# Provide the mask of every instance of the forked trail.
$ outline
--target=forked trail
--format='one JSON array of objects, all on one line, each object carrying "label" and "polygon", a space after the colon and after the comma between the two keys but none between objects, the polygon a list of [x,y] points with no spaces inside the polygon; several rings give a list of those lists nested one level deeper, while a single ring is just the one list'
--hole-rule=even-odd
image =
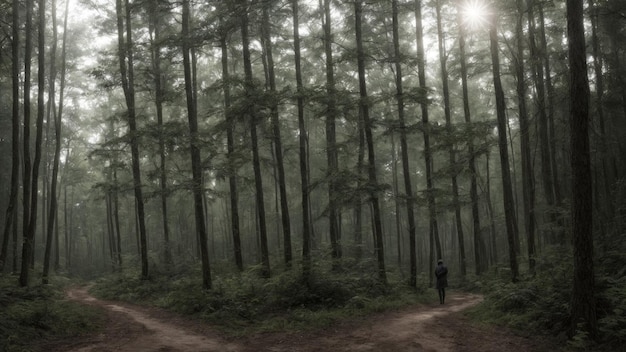
[{"label": "forked trail", "polygon": [[382,313],[357,321],[341,323],[334,327],[314,332],[265,333],[236,340],[222,337],[208,325],[155,308],[137,306],[125,303],[99,300],[90,295],[85,287],[71,289],[67,293],[68,299],[102,308],[106,314],[107,326],[98,334],[70,341],[62,341],[46,347],[46,351],[93,352],[125,351],[132,352],[164,351],[197,352],[300,352],[345,351],[400,352],[423,351],[542,351],[546,345],[540,341],[519,337],[504,331],[474,326],[458,312],[477,304],[482,300],[481,296],[469,294],[450,294],[446,304],[416,307],[401,311]]}]

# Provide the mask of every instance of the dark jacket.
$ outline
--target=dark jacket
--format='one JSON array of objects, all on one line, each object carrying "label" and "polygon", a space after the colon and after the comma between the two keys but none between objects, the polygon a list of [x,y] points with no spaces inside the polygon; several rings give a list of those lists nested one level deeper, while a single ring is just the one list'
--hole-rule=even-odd
[{"label": "dark jacket", "polygon": [[436,286],[437,289],[445,288],[448,286],[447,279],[448,270],[446,266],[442,264],[438,264],[437,268],[435,270],[435,275],[437,279]]}]

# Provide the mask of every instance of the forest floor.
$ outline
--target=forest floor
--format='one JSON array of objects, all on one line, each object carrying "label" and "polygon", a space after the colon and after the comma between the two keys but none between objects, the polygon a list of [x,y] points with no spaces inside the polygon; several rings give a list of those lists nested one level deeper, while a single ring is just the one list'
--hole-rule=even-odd
[{"label": "forest floor", "polygon": [[528,338],[519,336],[507,329],[477,324],[462,314],[462,310],[477,304],[482,300],[481,296],[462,293],[450,293],[445,305],[414,306],[404,310],[374,314],[366,319],[341,322],[330,328],[308,332],[265,333],[237,339],[222,336],[207,324],[156,308],[133,305],[126,303],[100,300],[90,295],[85,287],[76,287],[67,291],[67,298],[88,305],[99,307],[106,315],[104,329],[94,335],[65,340],[48,342],[42,349],[47,352],[61,351],[68,352],[107,352],[112,351],[145,352],[150,351],[173,352],[183,351],[232,352],[264,352],[372,351],[381,352],[441,351],[460,352],[479,351],[483,352],[496,351],[520,352],[539,351],[555,351],[559,348],[544,338]]}]

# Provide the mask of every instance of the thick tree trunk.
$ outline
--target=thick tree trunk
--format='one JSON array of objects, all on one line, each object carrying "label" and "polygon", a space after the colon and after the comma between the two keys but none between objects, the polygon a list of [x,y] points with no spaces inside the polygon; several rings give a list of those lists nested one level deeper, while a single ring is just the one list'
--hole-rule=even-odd
[{"label": "thick tree trunk", "polygon": [[585,37],[583,18],[583,0],[567,0],[567,28],[569,53],[570,79],[571,164],[572,172],[572,218],[571,229],[573,238],[574,258],[574,273],[571,306],[571,329],[572,335],[581,329],[588,333],[593,340],[597,337],[597,320],[594,291],[595,285],[593,251],[593,234],[592,183],[590,159],[589,132],[589,107],[590,93],[587,72]]},{"label": "thick tree trunk", "polygon": [[[12,229],[17,229],[17,223],[13,221],[16,220],[18,201],[20,161],[19,146],[19,139],[20,117],[19,110],[20,106],[19,87],[20,70],[19,63],[19,54],[20,40],[19,35],[20,21],[19,0],[12,0],[12,41],[11,45],[12,49],[12,114],[11,151],[12,155],[11,168],[11,186],[8,206],[6,212],[6,217],[3,231],[1,251],[0,252],[0,274],[4,269],[7,257],[9,239]],[[14,264],[18,258],[14,250],[13,257]],[[13,238],[13,246],[17,247],[17,239]]]}]

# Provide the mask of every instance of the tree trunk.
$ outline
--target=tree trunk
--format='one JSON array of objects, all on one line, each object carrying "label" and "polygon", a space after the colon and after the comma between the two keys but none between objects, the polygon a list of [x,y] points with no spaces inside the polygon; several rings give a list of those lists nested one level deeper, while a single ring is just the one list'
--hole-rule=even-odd
[{"label": "tree trunk", "polygon": [[276,82],[270,30],[269,1],[263,5],[262,36],[262,41],[267,62],[269,88],[271,97],[270,102],[270,115],[272,127],[278,177],[278,183],[280,195],[280,204],[282,225],[283,237],[283,251],[284,261],[287,268],[291,267],[292,259],[291,229],[288,202],[288,196],[286,186],[283,151],[277,100]]},{"label": "tree trunk", "polygon": [[365,56],[362,33],[363,0],[355,0],[355,26],[357,53],[357,63],[358,69],[360,98],[359,105],[359,111],[363,119],[364,129],[367,144],[368,156],[368,172],[370,200],[373,208],[373,212],[374,232],[373,230],[375,251],[377,255],[379,280],[386,284],[387,280],[385,266],[383,234],[381,219],[381,213],[378,192],[378,186],[376,166],[375,149],[372,128],[372,124],[369,114],[369,106],[366,81]]},{"label": "tree trunk", "polygon": [[330,4],[331,0],[324,0],[323,5],[323,16],[324,44],[326,68],[326,92],[327,92],[325,129],[326,137],[327,172],[328,186],[328,194],[329,202],[328,206],[329,226],[329,232],[332,250],[331,255],[335,262],[336,267],[336,259],[342,258],[342,248],[340,240],[339,215],[339,208],[337,200],[337,191],[336,179],[338,172],[338,159],[336,141],[336,120],[337,116],[335,79],[334,74],[334,64],[332,50],[332,33],[331,29],[332,23]]},{"label": "tree trunk", "polygon": [[[395,70],[396,96],[400,134],[400,142],[402,166],[405,192],[409,237],[410,272],[409,285],[415,289],[417,286],[417,266],[416,243],[416,227],[414,209],[414,198],[411,177],[405,117],[405,109],[403,83],[402,64],[402,54],[400,50],[400,40],[399,29],[400,25],[398,17],[398,0],[392,0],[392,18]],[[400,232],[397,237],[400,238]]]},{"label": "tree trunk", "polygon": [[[445,47],[442,23],[441,8],[440,0],[436,0],[436,4],[438,39],[439,59],[441,67],[442,89],[444,101],[444,113],[447,131],[451,136],[453,129],[451,118],[451,114],[449,84],[449,76],[447,68],[447,55]],[[451,172],[451,178],[452,194],[455,217],[457,235],[459,247],[460,267],[460,273],[463,278],[466,274],[466,262],[463,227],[462,225],[461,210],[459,199],[459,194],[457,178],[456,155],[452,141],[449,146],[449,160]]]},{"label": "tree trunk", "polygon": [[253,161],[253,166],[255,178],[256,206],[259,225],[259,235],[262,267],[261,274],[264,278],[270,278],[270,266],[269,253],[267,239],[267,230],[263,186],[262,177],[259,153],[257,131],[256,127],[257,121],[257,117],[255,112],[256,98],[256,91],[253,79],[248,29],[248,13],[249,9],[247,0],[240,0],[241,22],[241,31],[243,47],[243,59],[245,75],[245,88],[249,106],[247,113],[250,120],[250,134],[252,147]]},{"label": "tree trunk", "polygon": [[590,93],[587,75],[586,50],[583,17],[583,0],[567,0],[567,25],[570,79],[571,164],[572,172],[572,220],[571,229],[573,238],[574,258],[574,273],[571,306],[571,331],[573,336],[581,329],[589,334],[592,340],[597,337],[597,320],[594,291],[595,286],[593,252],[593,234],[592,183],[590,159],[589,132],[589,107]]},{"label": "tree trunk", "polygon": [[207,244],[207,236],[206,225],[204,220],[203,203],[202,167],[200,153],[200,149],[198,137],[198,126],[195,95],[193,87],[191,68],[189,26],[190,18],[189,0],[183,0],[182,4],[183,8],[182,19],[183,55],[183,59],[188,118],[190,137],[190,143],[192,170],[192,179],[196,232],[201,255],[203,287],[206,290],[210,290],[212,286],[211,274]]},{"label": "tree trunk", "polygon": [[33,249],[33,240],[30,236],[28,231],[30,219],[31,175],[32,170],[30,150],[31,108],[31,71],[32,49],[32,10],[34,7],[33,0],[26,0],[26,12],[24,60],[24,77],[23,106],[24,110],[23,145],[23,180],[22,185],[23,191],[22,204],[23,208],[22,219],[22,228],[23,236],[22,251],[21,272],[19,280],[21,287],[28,286],[28,278],[29,274],[28,269]]},{"label": "tree trunk", "polygon": [[516,0],[518,16],[516,22],[516,53],[514,56],[514,62],[516,78],[516,87],[518,102],[518,117],[520,125],[520,150],[522,166],[522,178],[523,210],[528,249],[529,269],[530,273],[534,275],[535,267],[535,231],[536,227],[535,214],[535,196],[534,177],[531,157],[530,144],[530,129],[528,117],[526,98],[526,90],[524,56],[524,37],[523,33],[524,5],[524,0]]},{"label": "tree trunk", "polygon": [[[48,278],[53,239],[58,205],[58,199],[57,192],[61,145],[61,125],[62,111],[61,104],[64,102],[60,101],[59,113],[57,113],[54,100],[55,98],[56,64],[57,32],[56,5],[56,0],[52,0],[51,3],[53,34],[53,42],[51,45],[50,63],[49,96],[49,115],[53,109],[55,134],[55,145],[53,165],[51,184],[49,198],[50,196],[50,202],[46,236],[46,242],[43,268],[42,281],[43,285],[48,283]],[[63,46],[63,54],[65,54],[65,46]],[[62,86],[60,94],[63,95]],[[66,19],[67,17],[67,8],[66,10]],[[64,63],[62,67],[64,69]]]},{"label": "tree trunk", "polygon": [[[8,249],[8,243],[12,228],[17,228],[17,224],[14,220],[17,213],[19,184],[19,164],[20,160],[19,153],[19,139],[20,117],[19,110],[20,106],[19,93],[19,79],[20,75],[19,58],[19,52],[20,42],[19,35],[20,21],[19,0],[12,0],[12,41],[11,45],[12,51],[12,132],[11,148],[12,152],[11,173],[11,187],[8,206],[6,212],[6,217],[3,231],[1,252],[0,253],[0,274],[4,270]],[[18,244],[14,237],[13,245],[14,247]],[[14,251],[13,256],[14,263],[17,257]]]},{"label": "tree trunk", "polygon": [[[292,0],[293,29],[294,43],[294,54],[297,91],[298,124],[299,132],[299,159],[301,187],[302,202],[301,200],[303,223],[302,236],[303,274],[303,278],[308,279],[310,275],[311,267],[310,239],[310,227],[309,190],[308,169],[306,143],[306,134],[304,115],[304,106],[303,85],[301,63],[301,57],[299,25],[298,0]],[[331,76],[332,74],[332,57],[331,59]]]},{"label": "tree trunk", "polygon": [[238,194],[237,177],[237,171],[235,167],[235,161],[234,132],[236,120],[230,111],[231,104],[230,85],[230,77],[228,63],[228,56],[227,33],[225,29],[220,39],[223,87],[225,116],[227,127],[227,144],[229,179],[230,207],[231,216],[230,217],[234,256],[236,265],[239,271],[243,271],[243,265],[239,218]]},{"label": "tree trunk", "polygon": [[[430,246],[431,250],[435,249],[437,258],[442,258],[442,253],[438,230],[436,203],[434,195],[434,190],[432,170],[433,166],[430,142],[430,134],[428,102],[421,102],[422,124],[422,128],[424,144],[424,153],[426,177],[426,195],[428,204],[429,222],[429,236],[433,245]],[[421,0],[415,0],[416,37],[417,47],[417,59],[419,87],[425,92],[428,88],[426,84],[426,59],[423,40],[424,36],[423,32]],[[435,253],[431,253],[430,267],[429,272],[433,272],[434,259]],[[433,277],[430,275],[431,281]]]},{"label": "tree trunk", "polygon": [[163,81],[163,75],[161,65],[161,22],[160,18],[162,9],[159,6],[157,1],[149,4],[149,11],[150,19],[149,24],[151,36],[153,35],[151,46],[152,62],[152,67],[154,79],[155,96],[154,100],[157,118],[158,136],[159,168],[159,181],[162,223],[164,249],[163,253],[164,257],[164,261],[167,265],[172,263],[172,258],[170,244],[170,228],[168,218],[168,199],[166,163],[165,150],[165,141],[163,121],[163,102],[164,98]]},{"label": "tree trunk", "polygon": [[517,224],[515,213],[515,207],[511,180],[507,140],[506,108],[503,89],[500,77],[500,67],[498,45],[496,17],[494,15],[491,19],[491,24],[489,33],[495,95],[496,99],[497,125],[501,167],[501,174],[503,185],[503,195],[505,218],[509,251],[509,260],[513,282],[517,282],[519,274],[516,252]]},{"label": "tree trunk", "polygon": [[[480,275],[487,270],[488,265],[487,260],[485,244],[482,234],[480,222],[480,217],[478,193],[476,162],[476,155],[474,141],[474,134],[471,132],[467,142],[468,152],[468,167],[470,179],[470,198],[473,224],[475,269],[476,275]],[[459,26],[459,50],[460,70],[462,87],[463,107],[465,121],[467,128],[471,129],[472,124],[471,113],[469,102],[468,75],[466,52],[465,46],[466,44],[466,31],[463,25],[460,8],[457,9],[458,13],[457,22]]]},{"label": "tree trunk", "polygon": [[[122,5],[122,0],[116,0],[116,7],[117,17],[119,62],[122,82],[127,108],[127,117],[129,128],[134,193],[136,204],[137,222],[141,263],[141,278],[145,280],[149,278],[148,265],[144,202],[141,181],[141,176],[139,158],[139,144],[136,120],[134,82],[133,49],[131,22],[131,8],[128,0],[124,0],[124,5]],[[126,21],[126,40],[124,40],[124,21]]]}]

